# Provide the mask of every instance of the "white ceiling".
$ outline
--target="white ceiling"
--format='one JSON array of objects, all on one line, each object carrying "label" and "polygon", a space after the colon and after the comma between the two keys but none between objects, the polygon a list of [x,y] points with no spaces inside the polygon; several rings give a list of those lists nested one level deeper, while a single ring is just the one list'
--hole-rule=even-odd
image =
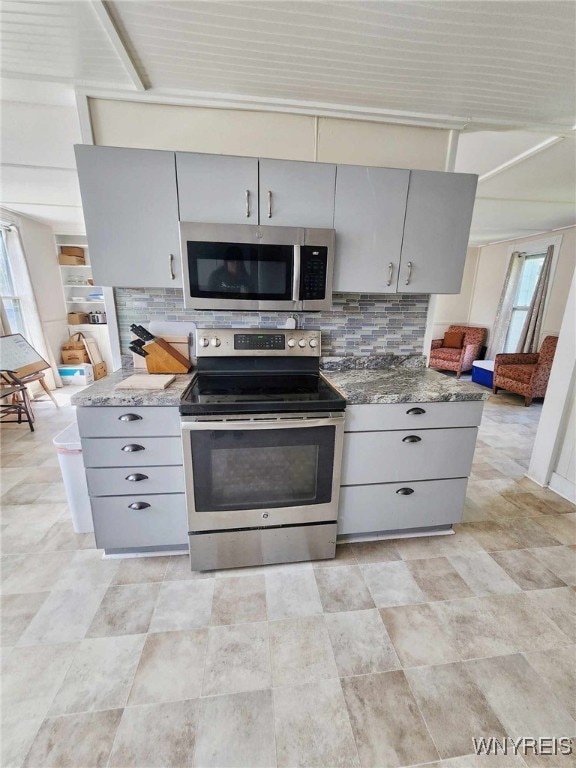
[{"label": "white ceiling", "polygon": [[[254,103],[316,108],[340,106],[392,118],[465,127],[459,139],[455,170],[481,174],[471,241],[483,243],[574,224],[575,150],[572,130],[575,110],[574,35],[576,4],[562,1],[462,0],[341,2],[337,0],[181,1],[120,0],[113,2],[78,0],[66,2],[4,0],[1,7],[2,127],[2,204],[47,222],[60,232],[81,233],[83,226],[72,145],[82,141],[73,87],[146,98],[210,96]],[[557,136],[562,140],[542,148]]]}]

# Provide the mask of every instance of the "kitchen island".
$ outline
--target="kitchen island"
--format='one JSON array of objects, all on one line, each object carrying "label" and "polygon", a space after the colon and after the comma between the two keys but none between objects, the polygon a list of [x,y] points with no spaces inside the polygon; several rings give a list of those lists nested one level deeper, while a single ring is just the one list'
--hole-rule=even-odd
[{"label": "kitchen island", "polygon": [[426,368],[424,357],[386,358],[345,358],[325,360],[323,373],[347,400],[346,429],[341,479],[338,530],[340,540],[357,540],[451,532],[453,524],[462,520],[465,498],[484,401],[489,395],[484,388]]},{"label": "kitchen island", "polygon": [[[343,464],[341,472],[338,532],[340,539],[365,539],[447,532],[462,518],[465,495],[484,401],[490,395],[484,388],[426,369],[423,356],[389,356],[324,359],[321,374],[346,397],[347,403]],[[178,405],[181,397],[193,374],[179,375],[166,390],[115,390],[114,385],[134,372],[126,368],[99,381],[72,397],[72,404],[78,406],[78,418],[98,546],[113,554],[187,549],[188,531]]]}]

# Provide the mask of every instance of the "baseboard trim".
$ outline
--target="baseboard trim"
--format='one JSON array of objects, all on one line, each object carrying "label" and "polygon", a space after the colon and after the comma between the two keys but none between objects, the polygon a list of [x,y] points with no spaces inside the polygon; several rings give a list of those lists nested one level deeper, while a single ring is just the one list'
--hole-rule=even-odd
[{"label": "baseboard trim", "polygon": [[558,474],[553,471],[549,484],[550,489],[573,504],[576,504],[576,484]]}]

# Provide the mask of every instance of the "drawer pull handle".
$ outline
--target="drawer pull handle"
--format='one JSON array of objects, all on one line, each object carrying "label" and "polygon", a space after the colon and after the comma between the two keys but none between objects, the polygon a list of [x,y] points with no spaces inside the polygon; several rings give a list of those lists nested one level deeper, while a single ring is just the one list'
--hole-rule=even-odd
[{"label": "drawer pull handle", "polygon": [[143,510],[150,507],[151,506],[149,503],[145,502],[135,502],[131,504],[130,503],[129,508],[133,510]]},{"label": "drawer pull handle", "polygon": [[129,474],[125,479],[128,481],[132,481],[133,482],[149,479],[147,475],[139,473]]},{"label": "drawer pull handle", "polygon": [[127,452],[134,452],[141,451],[145,450],[145,447],[138,444],[127,444],[121,448],[122,451]]},{"label": "drawer pull handle", "polygon": [[408,414],[406,415],[420,415],[426,413],[425,409],[418,407],[414,407],[409,409],[406,413]]},{"label": "drawer pull handle", "polygon": [[142,416],[136,414],[128,413],[129,414],[124,414],[119,417],[119,420],[123,422],[130,422],[140,420],[142,420]]},{"label": "drawer pull handle", "polygon": [[399,488],[396,492],[396,494],[407,496],[407,495],[411,495],[415,491],[411,488],[407,487]]},{"label": "drawer pull handle", "polygon": [[421,441],[422,439],[421,437],[414,435],[408,435],[402,439],[402,442],[409,443],[416,443]]}]

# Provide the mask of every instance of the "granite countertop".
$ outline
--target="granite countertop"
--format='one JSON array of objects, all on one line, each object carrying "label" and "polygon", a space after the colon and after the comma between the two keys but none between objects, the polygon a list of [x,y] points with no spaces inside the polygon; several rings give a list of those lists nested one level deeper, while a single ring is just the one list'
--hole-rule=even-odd
[{"label": "granite countertop", "polygon": [[[426,368],[424,358],[420,357],[395,358],[386,356],[379,360],[367,356],[355,358],[327,358],[322,361],[322,375],[337,388],[350,404],[421,402],[443,402],[485,400],[491,394],[486,388],[469,382],[458,381],[454,378]],[[94,383],[71,398],[72,406],[178,406],[183,392],[194,374],[177,375],[175,381],[164,390],[114,390],[115,384],[134,373],[134,369],[121,369]]]},{"label": "granite countertop", "polygon": [[479,385],[465,381],[458,381],[454,378],[426,368],[416,368],[404,365],[399,365],[376,369],[371,368],[340,370],[323,370],[323,375],[334,386],[338,388],[349,404],[401,403],[406,402],[446,402],[484,400],[490,396],[490,392]]},{"label": "granite countertop", "polygon": [[97,381],[80,392],[72,396],[71,405],[79,406],[178,406],[183,392],[194,374],[186,374],[176,375],[175,381],[163,390],[136,389],[132,390],[114,390],[115,385],[119,382],[135,373],[133,368],[125,368],[117,371]]}]

